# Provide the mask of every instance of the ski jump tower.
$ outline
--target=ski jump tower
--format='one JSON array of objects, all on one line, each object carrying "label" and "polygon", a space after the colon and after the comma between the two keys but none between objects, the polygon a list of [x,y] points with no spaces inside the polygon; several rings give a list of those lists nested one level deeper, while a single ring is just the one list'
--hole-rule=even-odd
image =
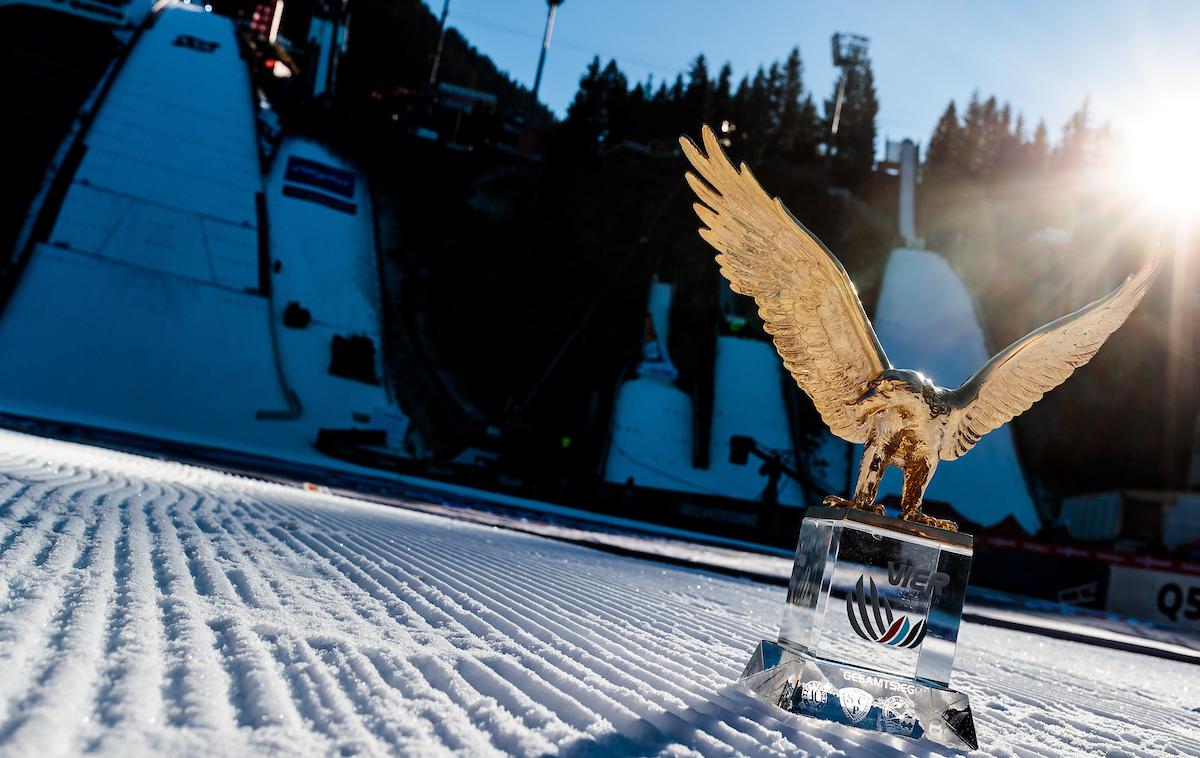
[{"label": "ski jump tower", "polygon": [[887,145],[887,159],[898,164],[899,174],[899,208],[898,229],[907,247],[924,248],[924,242],[916,236],[915,213],[915,205],[916,177],[918,161],[918,147],[910,138],[897,143],[889,141]]},{"label": "ski jump tower", "polygon": [[[910,140],[888,143],[884,169],[897,172],[899,181],[898,227],[905,245],[890,252],[872,322],[891,360],[897,365],[912,366],[942,385],[952,387],[966,380],[992,356],[973,298],[958,273],[943,256],[925,250],[915,228],[915,195],[919,148]],[[931,484],[926,498],[947,502],[963,515],[984,526],[994,525],[1010,514],[1030,533],[1039,527],[1039,518],[1016,451],[1016,442],[1010,426],[984,437],[969,456],[941,468]],[[880,496],[900,493],[900,477],[890,470],[881,483]]]},{"label": "ski jump tower", "polygon": [[311,93],[314,98],[332,97],[335,91],[340,59],[345,52],[350,18],[346,0],[322,0],[315,5],[308,35],[308,42],[311,52],[310,61]]}]

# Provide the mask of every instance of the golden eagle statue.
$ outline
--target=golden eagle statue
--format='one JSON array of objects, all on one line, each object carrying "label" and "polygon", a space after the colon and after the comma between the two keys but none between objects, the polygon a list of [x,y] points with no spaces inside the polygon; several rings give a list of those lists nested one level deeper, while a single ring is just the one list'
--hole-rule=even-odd
[{"label": "golden eagle statue", "polygon": [[685,136],[679,143],[696,172],[685,177],[701,202],[692,205],[704,226],[698,233],[719,252],[715,259],[735,292],[752,297],[783,363],[836,436],[864,447],[853,501],[830,495],[824,503],[884,512],[874,501],[884,469],[894,465],[903,472],[901,518],[940,528],[957,530],[955,523],[923,514],[921,500],[939,461],[951,461],[967,453],[983,436],[1022,413],[1088,361],[1137,306],[1158,271],[1157,256],[1110,294],[1021,338],[995,356],[957,389],[941,388],[916,371],[893,368],[870,323],[848,275],[834,255],[792,215],[778,199],[768,196],[743,162],[738,170],[730,163],[710,127],[702,127],[704,153]]}]

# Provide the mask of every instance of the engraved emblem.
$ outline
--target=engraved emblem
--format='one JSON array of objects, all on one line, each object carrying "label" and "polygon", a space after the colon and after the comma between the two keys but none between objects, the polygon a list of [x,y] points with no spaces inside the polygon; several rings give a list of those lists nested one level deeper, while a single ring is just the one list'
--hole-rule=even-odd
[{"label": "engraved emblem", "polygon": [[877,586],[873,579],[869,579],[869,596],[864,587],[864,576],[860,576],[855,588],[846,598],[847,613],[851,627],[859,637],[891,647],[913,649],[920,645],[926,633],[926,621],[922,619],[913,624],[906,615],[895,615],[887,598],[880,598]]},{"label": "engraved emblem", "polygon": [[873,697],[865,691],[857,688],[846,687],[837,691],[838,700],[844,713],[850,720],[852,724],[856,724],[865,718],[873,705]]},{"label": "engraved emblem", "polygon": [[900,696],[893,696],[886,699],[880,706],[879,729],[886,733],[904,736],[911,735],[917,724],[917,719],[914,706],[908,699]]},{"label": "engraved emblem", "polygon": [[826,705],[830,694],[837,691],[827,682],[816,680],[811,680],[802,684],[800,695],[800,706],[807,711],[816,712],[820,710]]}]

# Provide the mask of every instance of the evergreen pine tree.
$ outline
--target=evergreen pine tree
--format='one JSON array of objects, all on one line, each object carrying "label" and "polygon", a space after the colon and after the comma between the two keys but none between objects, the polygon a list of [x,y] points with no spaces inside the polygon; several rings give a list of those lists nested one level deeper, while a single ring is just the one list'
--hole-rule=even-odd
[{"label": "evergreen pine tree", "polygon": [[619,143],[627,138],[631,125],[628,82],[614,60],[610,61],[601,73],[601,88],[603,127],[599,140],[601,144],[607,146]]},{"label": "evergreen pine tree", "polygon": [[980,168],[983,162],[984,128],[984,104],[980,102],[978,90],[972,94],[963,117],[962,134],[959,164],[964,174],[974,177],[978,176]]},{"label": "evergreen pine tree", "polygon": [[808,94],[801,104],[799,118],[801,129],[797,142],[795,158],[798,162],[805,164],[817,163],[819,147],[823,140],[824,134],[822,122],[812,95]]},{"label": "evergreen pine tree", "polygon": [[784,72],[777,61],[771,63],[767,71],[766,88],[768,106],[766,112],[766,122],[763,127],[763,139],[766,144],[772,144],[778,132],[784,98],[783,94],[784,84]]},{"label": "evergreen pine tree", "polygon": [[1090,159],[1093,148],[1093,135],[1089,125],[1090,115],[1090,99],[1085,97],[1081,107],[1071,115],[1064,126],[1062,138],[1055,152],[1055,161],[1060,169],[1070,171],[1082,168]]},{"label": "evergreen pine tree", "polygon": [[733,104],[734,96],[732,90],[732,65],[727,61],[721,68],[713,89],[712,102],[712,117],[714,122],[713,127],[717,126],[723,121],[727,120],[733,122]]},{"label": "evergreen pine tree", "polygon": [[700,53],[693,62],[689,70],[687,86],[683,94],[682,111],[681,116],[684,121],[679,125],[683,131],[690,133],[696,131],[702,123],[708,123],[712,115],[713,103],[713,84],[710,78],[705,56]]},{"label": "evergreen pine tree", "polygon": [[580,81],[580,87],[568,109],[563,128],[568,141],[575,149],[593,151],[600,146],[624,139],[631,126],[628,82],[613,60],[601,69],[599,58],[594,56]]},{"label": "evergreen pine tree", "polygon": [[744,158],[751,159],[759,157],[765,152],[767,137],[769,133],[771,104],[767,75],[760,65],[751,81],[744,79],[735,101],[734,121],[738,128],[739,141],[745,146]]},{"label": "evergreen pine tree", "polygon": [[962,171],[963,129],[959,121],[955,102],[951,101],[939,119],[925,151],[923,182],[927,187],[940,183],[944,184],[958,179]]},{"label": "evergreen pine tree", "polygon": [[645,83],[638,82],[630,91],[627,104],[628,122],[624,137],[639,142],[646,142],[649,136],[646,130],[647,115],[649,104],[649,82]]},{"label": "evergreen pine tree", "polygon": [[670,89],[669,94],[670,99],[677,103],[681,101],[686,90],[682,74],[678,74]]},{"label": "evergreen pine tree", "polygon": [[659,86],[647,107],[646,128],[647,140],[669,133],[671,125],[670,112],[671,108],[670,93],[665,82],[660,82]]},{"label": "evergreen pine tree", "polygon": [[601,68],[599,56],[592,59],[580,80],[579,88],[568,109],[563,125],[563,133],[573,149],[585,151],[594,149],[605,126],[604,122]]},{"label": "evergreen pine tree", "polygon": [[1027,163],[1031,171],[1038,172],[1044,170],[1048,162],[1050,151],[1048,131],[1044,120],[1039,120],[1028,147],[1027,158]]},{"label": "evergreen pine tree", "polygon": [[785,62],[777,95],[778,123],[772,147],[781,157],[801,162],[808,162],[815,157],[816,145],[815,110],[810,99],[803,99],[802,66],[799,48],[794,46]]}]

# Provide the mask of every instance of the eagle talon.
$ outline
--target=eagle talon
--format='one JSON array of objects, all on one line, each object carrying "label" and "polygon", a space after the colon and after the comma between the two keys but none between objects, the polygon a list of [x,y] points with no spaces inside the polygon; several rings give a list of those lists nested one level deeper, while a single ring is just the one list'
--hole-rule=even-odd
[{"label": "eagle talon", "polygon": [[941,529],[954,532],[958,532],[958,527],[956,523],[949,520],[936,518],[925,514],[919,511],[913,511],[915,512],[902,514],[901,518],[905,520],[911,521]]},{"label": "eagle talon", "polygon": [[869,511],[880,515],[884,515],[884,507],[879,504],[868,504],[858,500],[850,500],[832,495],[828,495],[823,500],[823,505],[834,507],[840,507],[857,509]]},{"label": "eagle talon", "polygon": [[828,495],[823,500],[823,505],[833,507],[853,508],[858,506],[855,502],[835,495]]}]

